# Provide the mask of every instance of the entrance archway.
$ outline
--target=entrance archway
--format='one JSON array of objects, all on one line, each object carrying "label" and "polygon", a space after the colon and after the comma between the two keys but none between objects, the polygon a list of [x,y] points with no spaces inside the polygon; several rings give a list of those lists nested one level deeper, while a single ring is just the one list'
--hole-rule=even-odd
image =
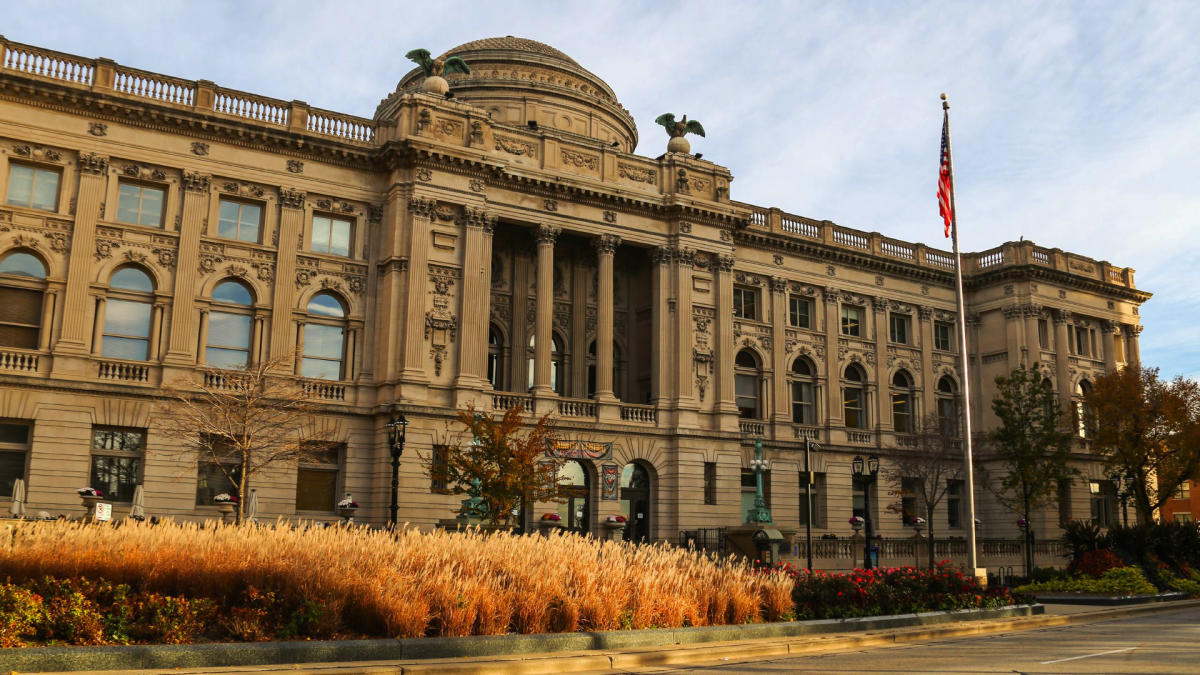
[{"label": "entrance archway", "polygon": [[627,519],[624,535],[625,541],[649,541],[651,537],[652,516],[651,509],[651,479],[650,472],[638,462],[631,462],[623,468],[620,479],[620,509]]},{"label": "entrance archway", "polygon": [[577,460],[567,460],[559,470],[559,484],[558,493],[563,502],[558,505],[558,513],[565,528],[569,531],[585,534],[589,532],[589,525],[591,517],[590,492],[590,477],[584,466]]}]

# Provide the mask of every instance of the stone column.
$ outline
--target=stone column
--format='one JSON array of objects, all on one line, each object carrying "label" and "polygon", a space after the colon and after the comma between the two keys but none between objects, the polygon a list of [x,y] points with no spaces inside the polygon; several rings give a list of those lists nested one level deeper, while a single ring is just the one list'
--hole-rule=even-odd
[{"label": "stone column", "polygon": [[417,388],[408,387],[400,393],[404,400],[420,400],[424,398],[423,385],[429,382],[425,371],[428,360],[425,338],[426,312],[429,281],[428,258],[436,201],[419,197],[409,199],[409,239],[407,243],[409,264],[406,285],[404,343],[400,376],[402,381]]},{"label": "stone column", "polygon": [[925,415],[933,414],[936,410],[936,382],[934,378],[932,359],[933,334],[932,329],[932,308],[928,306],[918,306],[918,312],[921,356],[922,365],[921,372],[922,409],[920,414]]},{"label": "stone column", "polygon": [[887,320],[887,311],[888,301],[886,297],[878,296],[872,299],[875,344],[875,361],[877,390],[876,399],[876,428],[881,430],[885,428],[892,429],[894,425],[891,407],[890,382],[888,377],[887,348],[889,337],[889,326]]},{"label": "stone column", "polygon": [[1005,342],[1007,350],[1007,363],[1009,371],[1021,366],[1024,360],[1021,346],[1024,329],[1022,322],[1023,311],[1021,305],[1013,304],[1003,308],[1003,315],[1005,319]]},{"label": "stone column", "polygon": [[1055,352],[1056,384],[1061,403],[1069,412],[1070,406],[1070,398],[1073,393],[1070,386],[1069,363],[1069,340],[1067,327],[1071,320],[1071,312],[1061,309],[1054,309],[1053,314],[1055,326]]},{"label": "stone column", "polygon": [[1131,366],[1136,368],[1141,366],[1140,358],[1139,335],[1143,328],[1141,325],[1126,325],[1124,329],[1128,345],[1127,354],[1127,363]]},{"label": "stone column", "polygon": [[772,330],[773,334],[772,349],[774,377],[773,384],[774,419],[777,424],[787,424],[791,423],[790,398],[788,390],[788,366],[787,337],[786,333],[788,306],[787,279],[776,277],[771,280],[772,304]]},{"label": "stone column", "polygon": [[[738,430],[738,410],[736,404],[734,362],[737,349],[733,337],[733,281],[732,268],[736,259],[731,255],[720,255],[715,258],[714,263],[716,301],[713,333],[717,347],[714,359],[717,382],[717,405],[715,409],[721,416],[721,429],[734,431]],[[685,289],[681,289],[681,312],[687,311],[686,319],[683,323],[687,328],[687,352],[691,354],[691,329],[693,325],[690,304],[691,274],[685,279],[688,305],[682,306],[683,293]]]},{"label": "stone column", "polygon": [[1041,308],[1033,304],[1027,304],[1022,307],[1025,327],[1025,336],[1027,347],[1027,358],[1026,367],[1039,366],[1041,359],[1041,349],[1039,327],[1039,321],[1041,317]]},{"label": "stone column", "polygon": [[148,360],[152,362],[159,362],[161,328],[164,306],[161,302],[153,305],[151,320],[151,328],[149,340]]},{"label": "stone column", "polygon": [[[304,223],[304,203],[307,196],[302,192],[280,188],[280,210],[278,246],[272,309],[271,333],[269,351],[272,359],[282,359],[291,356],[291,343],[292,319],[299,291],[295,283],[297,276],[298,239]],[[297,364],[300,357],[296,353]]]},{"label": "stone column", "polygon": [[[183,366],[204,362],[202,354],[197,358],[194,351],[197,347],[195,323],[194,302],[200,274],[199,267],[200,240],[208,213],[210,198],[210,176],[196,173],[184,172],[182,178],[183,195],[181,219],[168,344],[168,349],[163,362]],[[204,343],[200,342],[201,351]]]},{"label": "stone column", "polygon": [[672,259],[671,248],[660,246],[652,250],[652,291],[653,295],[652,314],[653,338],[651,346],[651,360],[653,399],[656,406],[663,407],[673,394],[671,371],[670,347],[672,343],[668,307],[671,284],[669,272]]},{"label": "stone column", "polygon": [[259,315],[255,314],[252,318],[251,324],[252,328],[249,360],[251,365],[257,365],[260,361],[262,357],[262,353],[260,345],[262,339],[263,321],[263,317]]},{"label": "stone column", "polygon": [[199,311],[199,319],[198,338],[196,348],[196,364],[202,366],[206,364],[206,348],[208,336],[209,322],[209,312],[206,308]]},{"label": "stone column", "polygon": [[106,314],[106,298],[102,297],[87,296],[94,300],[94,321],[91,345],[91,353],[96,356],[101,355],[103,334]]},{"label": "stone column", "polygon": [[613,369],[614,291],[613,266],[615,251],[621,240],[619,236],[611,234],[603,234],[592,242],[598,254],[597,334],[596,401],[609,403],[617,401],[613,391]]},{"label": "stone column", "polygon": [[1113,321],[1107,320],[1100,320],[1100,329],[1102,332],[1102,346],[1106,372],[1108,373],[1115,372],[1116,368],[1116,353],[1114,333],[1116,327]]},{"label": "stone column", "polygon": [[49,350],[53,326],[55,311],[58,300],[58,292],[50,291],[44,295],[41,317],[38,349],[44,351]]},{"label": "stone column", "polygon": [[561,228],[548,225],[541,225],[536,230],[537,246],[537,289],[535,319],[535,367],[533,393],[537,396],[546,396],[555,395],[551,384],[551,357],[554,298],[554,249],[557,238],[561,232]]},{"label": "stone column", "polygon": [[295,323],[295,337],[294,346],[296,357],[294,361],[294,375],[298,376],[302,376],[303,369],[304,335],[306,322],[302,320]]},{"label": "stone column", "polygon": [[492,239],[496,218],[488,215],[484,210],[466,207],[461,218],[465,233],[462,291],[460,295],[461,309],[461,320],[458,335],[459,355],[458,359],[459,373],[454,385],[458,389],[481,390],[486,386],[486,356],[488,345],[492,249]]},{"label": "stone column", "polygon": [[75,218],[68,264],[62,324],[56,350],[62,353],[87,354],[88,327],[86,323],[88,304],[93,299],[88,290],[91,280],[91,269],[94,258],[96,225],[100,207],[105,195],[108,161],[108,157],[80,152],[78,165],[80,173]]},{"label": "stone column", "polygon": [[834,426],[843,422],[844,411],[840,383],[841,374],[839,366],[838,348],[840,332],[839,318],[839,290],[832,288],[826,288],[823,293],[826,324],[826,406],[827,410],[826,419],[827,426]]}]

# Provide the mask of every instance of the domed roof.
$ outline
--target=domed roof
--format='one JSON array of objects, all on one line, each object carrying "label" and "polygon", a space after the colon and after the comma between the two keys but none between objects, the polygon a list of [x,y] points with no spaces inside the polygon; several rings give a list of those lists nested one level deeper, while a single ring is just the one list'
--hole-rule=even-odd
[{"label": "domed roof", "polygon": [[[504,36],[470,41],[446,51],[439,58],[458,56],[466,62],[471,72],[467,74],[453,73],[445,75],[456,100],[467,102],[487,110],[495,122],[522,126],[535,121],[542,126],[593,138],[632,153],[637,143],[637,129],[632,116],[619,102],[614,92],[605,82],[558,49],[533,39]],[[424,79],[423,70],[417,68],[405,73],[396,91],[415,90]]]},{"label": "domed roof", "polygon": [[480,50],[501,50],[529,52],[563,60],[576,67],[580,67],[577,62],[561,51],[544,43],[529,39],[510,36],[487,38],[468,42],[449,50],[443,54],[442,58],[464,52]]}]

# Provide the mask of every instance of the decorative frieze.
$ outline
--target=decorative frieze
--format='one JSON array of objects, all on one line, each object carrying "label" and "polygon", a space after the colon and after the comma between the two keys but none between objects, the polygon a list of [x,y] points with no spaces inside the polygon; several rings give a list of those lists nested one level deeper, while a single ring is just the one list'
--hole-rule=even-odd
[{"label": "decorative frieze", "polygon": [[497,134],[494,137],[494,145],[496,150],[519,156],[523,155],[527,155],[532,158],[536,158],[536,147],[531,143],[515,138],[508,137]]},{"label": "decorative frieze", "polygon": [[656,169],[650,168],[640,167],[628,164],[618,163],[618,175],[623,178],[636,182],[648,183],[649,184],[655,182],[656,176]]}]

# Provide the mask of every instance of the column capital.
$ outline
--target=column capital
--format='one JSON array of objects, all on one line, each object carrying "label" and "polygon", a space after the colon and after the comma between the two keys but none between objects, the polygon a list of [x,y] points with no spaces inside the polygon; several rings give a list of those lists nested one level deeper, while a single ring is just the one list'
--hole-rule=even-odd
[{"label": "column capital", "polygon": [[669,265],[672,260],[672,249],[667,246],[658,246],[652,249],[651,254],[652,262],[658,265]]},{"label": "column capital", "polygon": [[889,302],[887,298],[882,296],[876,296],[872,298],[873,310],[877,313],[882,313],[886,312]]},{"label": "column capital", "polygon": [[1063,324],[1070,323],[1072,319],[1072,315],[1070,311],[1064,309],[1056,308],[1051,310],[1053,318],[1056,324]]},{"label": "column capital", "polygon": [[1124,325],[1123,327],[1125,335],[1132,337],[1137,337],[1142,331],[1144,327],[1140,325]]},{"label": "column capital", "polygon": [[774,293],[786,293],[788,286],[788,281],[781,277],[773,277],[771,280],[771,288]]},{"label": "column capital", "polygon": [[210,189],[211,176],[195,172],[190,172],[184,171],[182,175],[182,185],[185,191],[207,193]]},{"label": "column capital", "polygon": [[302,191],[286,187],[281,187],[279,191],[279,199],[281,207],[296,209],[302,209],[307,195]]},{"label": "column capital", "polygon": [[80,172],[100,175],[107,171],[109,161],[109,157],[94,153],[85,153],[81,152],[78,156]]},{"label": "column capital", "polygon": [[562,228],[546,224],[537,225],[535,232],[536,239],[539,245],[547,244],[553,246],[561,232]]},{"label": "column capital", "polygon": [[822,290],[824,302],[828,304],[836,304],[840,298],[840,292],[837,288],[828,287]]},{"label": "column capital", "polygon": [[466,206],[462,210],[457,219],[458,223],[466,227],[473,228],[479,228],[486,234],[493,234],[498,217],[490,214],[485,210]]},{"label": "column capital", "polygon": [[713,268],[717,271],[726,273],[731,272],[735,261],[734,255],[718,255],[714,257],[713,264]]},{"label": "column capital", "polygon": [[409,209],[413,216],[431,220],[435,217],[436,201],[419,197],[412,197],[409,201]]},{"label": "column capital", "polygon": [[918,312],[919,320],[923,322],[927,322],[931,321],[933,314],[933,308],[925,305],[918,306]]},{"label": "column capital", "polygon": [[613,234],[602,234],[591,241],[591,244],[598,254],[602,256],[606,255],[610,256],[614,254],[615,250],[621,243],[621,237]]}]

